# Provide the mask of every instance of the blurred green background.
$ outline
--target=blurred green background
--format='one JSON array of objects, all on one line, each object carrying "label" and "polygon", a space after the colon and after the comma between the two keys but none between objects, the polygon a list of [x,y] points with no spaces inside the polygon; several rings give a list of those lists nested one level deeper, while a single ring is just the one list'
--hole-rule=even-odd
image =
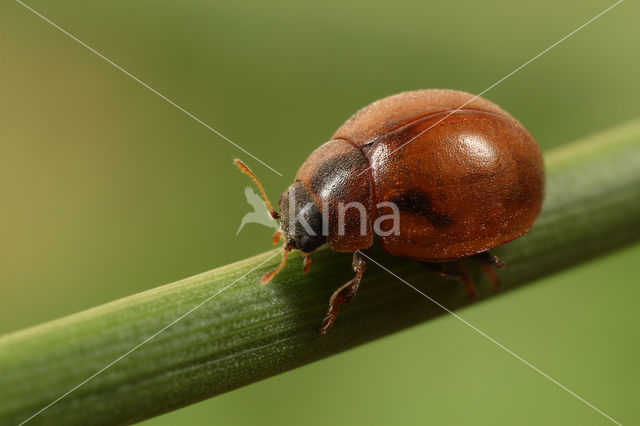
[{"label": "blurred green background", "polygon": [[[304,158],[359,107],[392,93],[419,88],[453,88],[478,93],[613,3],[608,1],[557,2],[457,1],[444,2],[386,1],[261,2],[149,1],[28,1],[29,5],[283,173],[278,177],[15,2],[0,2],[0,334],[37,324],[262,252],[270,247],[271,230],[250,224],[235,236],[241,217],[249,210],[242,189],[250,183],[230,163],[237,156],[245,159],[259,175],[274,199],[287,186]],[[567,424],[608,424],[607,420],[450,316],[442,318],[314,364],[148,421],[149,426],[180,424],[260,425]],[[640,328],[637,313],[640,246],[635,246],[462,311],[461,315],[622,423],[640,424],[636,383],[640,374]],[[484,95],[515,115],[531,131],[545,150],[637,117],[640,112],[639,4],[627,1]]]}]

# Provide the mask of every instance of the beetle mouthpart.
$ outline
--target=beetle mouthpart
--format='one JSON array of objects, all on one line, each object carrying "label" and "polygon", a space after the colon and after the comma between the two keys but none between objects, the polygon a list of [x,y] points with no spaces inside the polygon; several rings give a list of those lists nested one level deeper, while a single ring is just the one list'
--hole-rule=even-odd
[{"label": "beetle mouthpart", "polygon": [[261,284],[264,285],[268,284],[275,276],[283,270],[286,264],[289,253],[293,247],[293,243],[289,242],[283,246],[283,257],[281,262],[279,266],[275,269],[265,274],[261,279]]}]

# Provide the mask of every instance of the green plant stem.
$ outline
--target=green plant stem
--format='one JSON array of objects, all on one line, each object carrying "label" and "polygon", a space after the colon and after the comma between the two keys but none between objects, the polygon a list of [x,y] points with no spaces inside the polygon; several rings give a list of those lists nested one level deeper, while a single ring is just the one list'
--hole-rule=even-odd
[{"label": "green plant stem", "polygon": [[[111,365],[31,419],[33,424],[109,424],[138,421],[207,398],[328,356],[443,314],[443,310],[374,264],[368,268],[356,300],[342,311],[331,333],[320,338],[318,330],[332,292],[352,277],[350,256],[325,249],[314,253],[311,272],[303,275],[300,255],[293,254],[285,271],[266,287],[258,285],[259,277],[280,262],[276,250],[64,318],[0,337],[0,423],[15,424],[25,420],[106,366]],[[546,156],[548,179],[545,208],[535,227],[525,236],[495,251],[509,266],[500,272],[504,292],[548,274],[611,251],[640,238],[640,120],[553,151]],[[419,263],[386,255],[379,249],[373,249],[372,258],[452,310],[472,303],[460,283],[443,279],[429,272]],[[498,296],[477,266],[469,263],[482,300]]]}]

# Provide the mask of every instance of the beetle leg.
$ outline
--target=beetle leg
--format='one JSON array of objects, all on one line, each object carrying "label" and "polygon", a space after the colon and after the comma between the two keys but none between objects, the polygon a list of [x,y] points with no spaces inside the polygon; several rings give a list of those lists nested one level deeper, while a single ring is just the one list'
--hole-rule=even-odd
[{"label": "beetle leg", "polygon": [[487,275],[493,286],[494,291],[496,291],[500,289],[501,285],[500,279],[498,275],[496,273],[493,267],[492,267],[488,265],[482,265],[483,272]]},{"label": "beetle leg", "polygon": [[275,269],[265,274],[261,279],[261,284],[265,285],[271,281],[273,277],[283,270],[286,264],[289,252],[293,249],[293,243],[289,242],[283,246],[283,257],[280,265]]},{"label": "beetle leg", "polygon": [[320,334],[323,335],[327,333],[332,326],[338,314],[340,305],[349,303],[353,298],[357,291],[364,272],[367,266],[367,260],[359,251],[355,251],[353,258],[353,268],[356,273],[354,278],[336,290],[331,296],[329,306],[328,312],[322,323]]},{"label": "beetle leg", "polygon": [[457,268],[459,273],[460,279],[464,284],[467,292],[472,300],[477,299],[477,294],[476,287],[470,275],[467,270],[462,263],[463,262],[457,261]]},{"label": "beetle leg", "polygon": [[446,264],[442,263],[420,262],[431,271],[439,275],[443,278],[447,279],[462,280],[462,276],[460,273],[450,272],[446,270]]},{"label": "beetle leg", "polygon": [[506,266],[505,262],[500,259],[488,251],[484,251],[471,257],[481,262],[486,265],[494,267],[498,269],[504,268]]},{"label": "beetle leg", "polygon": [[284,235],[282,231],[280,229],[273,234],[272,241],[274,245],[278,244],[278,243],[283,236]]},{"label": "beetle leg", "polygon": [[312,262],[310,253],[304,253],[303,270],[304,273],[308,273],[310,269],[311,265]]},{"label": "beetle leg", "polygon": [[477,295],[476,288],[470,275],[461,262],[456,262],[456,271],[447,271],[445,263],[420,262],[426,267],[433,272],[441,276],[442,278],[462,281],[469,295],[472,299],[476,299]]},{"label": "beetle leg", "polygon": [[500,269],[505,267],[507,265],[503,261],[496,256],[487,251],[474,255],[473,258],[481,262],[484,273],[488,276],[493,285],[494,290],[500,290],[500,277],[496,274],[495,269]]}]

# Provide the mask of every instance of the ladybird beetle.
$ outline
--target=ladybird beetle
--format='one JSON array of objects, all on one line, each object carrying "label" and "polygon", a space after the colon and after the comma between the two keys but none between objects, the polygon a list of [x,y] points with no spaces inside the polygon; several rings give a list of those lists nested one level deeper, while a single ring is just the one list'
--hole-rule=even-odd
[{"label": "ladybird beetle", "polygon": [[310,253],[323,244],[338,252],[353,252],[354,278],[334,292],[320,332],[324,334],[331,328],[341,304],[349,303],[355,295],[367,264],[367,257],[361,253],[373,246],[375,233],[382,248],[390,254],[420,261],[444,277],[462,280],[471,294],[475,295],[473,284],[461,264],[456,261],[457,272],[448,272],[445,263],[471,257],[480,260],[496,287],[498,281],[493,269],[505,265],[488,251],[523,235],[530,229],[540,212],[544,194],[544,165],[540,149],[531,135],[515,118],[492,102],[464,92],[449,90],[419,90],[397,94],[377,101],[361,109],[342,125],[329,140],[314,151],[299,169],[294,182],[279,198],[279,214],[272,206],[255,174],[239,159],[235,163],[257,183],[272,218],[280,220],[280,229],[274,236],[274,243],[284,236],[284,255],[280,266],[261,278],[264,285],[285,267],[288,253],[295,248],[304,253],[304,271],[308,272],[311,262]]}]

